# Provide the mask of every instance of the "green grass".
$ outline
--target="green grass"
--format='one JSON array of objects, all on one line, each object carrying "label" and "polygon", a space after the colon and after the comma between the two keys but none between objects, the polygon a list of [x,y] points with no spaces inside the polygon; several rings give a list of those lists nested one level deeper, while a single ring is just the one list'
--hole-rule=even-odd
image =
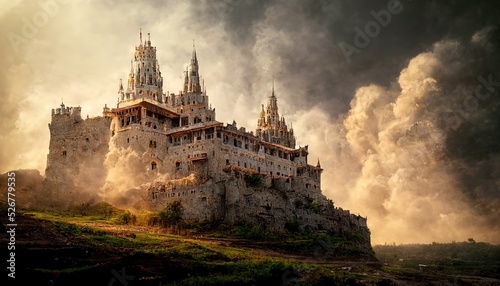
[{"label": "green grass", "polygon": [[[284,253],[305,254],[312,258],[312,262],[300,262],[294,259],[276,256],[270,256],[257,249],[229,246],[223,241],[199,239],[165,233],[161,227],[150,227],[145,231],[138,227],[119,224],[116,219],[124,213],[116,209],[109,217],[99,213],[87,212],[83,215],[79,212],[36,212],[24,213],[49,222],[60,235],[73,242],[79,242],[98,251],[104,251],[117,254],[128,261],[163,261],[167,266],[168,280],[162,281],[170,285],[391,285],[390,280],[394,277],[403,277],[409,281],[420,281],[425,274],[472,275],[496,278],[495,273],[500,273],[500,247],[482,243],[466,243],[398,246],[375,246],[376,256],[385,266],[373,266],[371,270],[363,269],[346,270],[336,265],[315,263],[314,258],[323,258],[329,255],[336,257],[360,257],[354,247],[360,238],[355,235],[348,237],[331,236],[325,233],[310,234],[302,232],[271,234],[247,225],[233,227],[205,222],[189,225],[189,230],[213,237],[220,235],[229,238],[251,238],[266,248]],[[91,261],[84,258],[76,264],[63,266],[49,265],[47,271],[58,272],[65,275],[80,275],[89,271],[94,271]],[[148,214],[137,215],[136,224],[146,226]],[[417,264],[428,264],[427,273],[421,270]],[[104,205],[103,209],[110,211]]]},{"label": "green grass", "polygon": [[417,271],[421,271],[419,264],[428,265],[424,268],[428,272],[436,272],[452,275],[467,275],[500,278],[500,245],[493,245],[485,243],[474,243],[465,242],[461,243],[454,243],[440,244],[436,243],[427,245],[423,244],[403,245],[398,246],[392,245],[384,245],[374,246],[374,250],[378,259],[382,262],[392,265],[391,271],[401,271],[401,269]]},{"label": "green grass", "polygon": [[69,223],[58,221],[53,222],[53,223],[60,233],[66,236],[79,236],[87,234],[92,235],[103,235],[107,233],[95,227],[90,227],[88,226]]},{"label": "green grass", "polygon": [[[355,236],[343,237],[332,236],[325,233],[310,234],[303,232],[293,232],[273,233],[264,231],[257,227],[246,224],[231,227],[224,225],[205,222],[185,224],[184,229],[195,234],[202,234],[207,237],[216,238],[242,238],[256,241],[275,251],[321,257],[358,257],[368,255],[359,252],[357,245],[359,238]],[[129,230],[122,232],[96,227],[96,224],[107,225],[111,228],[120,225],[116,220],[123,212],[115,211],[115,215],[107,218],[95,214],[86,216],[73,212],[59,212],[55,213],[43,212],[30,212],[25,214],[36,216],[34,217],[54,222],[61,232],[66,235],[73,235],[85,240],[92,245],[103,245],[139,248],[143,246],[149,247],[163,243],[169,239],[185,239],[185,237],[169,234]],[[146,223],[149,214],[137,215],[137,221]],[[160,226],[149,229],[161,230]]]},{"label": "green grass", "polygon": [[[148,231],[141,231],[132,227],[122,226],[116,223],[115,218],[121,214],[117,210],[113,216],[104,217],[99,214],[82,215],[72,211],[55,213],[45,212],[32,212],[24,214],[50,222],[59,234],[74,242],[79,242],[99,251],[104,250],[111,253],[120,253],[134,262],[138,259],[166,261],[175,265],[174,278],[169,278],[168,285],[328,285],[345,285],[346,281],[353,285],[365,285],[354,283],[359,279],[368,279],[327,265],[299,262],[293,259],[270,256],[253,249],[228,246],[217,241],[192,238],[164,233],[158,227],[148,228]],[[289,236],[277,235],[271,236],[249,226],[241,226],[234,228],[215,226],[229,237],[244,237],[253,233],[256,238],[262,238],[265,244],[269,243],[278,249],[282,248],[295,251],[300,248],[306,249],[315,245],[317,237],[312,237],[300,232]],[[79,264],[63,268],[50,266],[44,271],[57,272],[66,275],[80,275],[88,271],[96,271],[84,258]],[[321,235],[326,243],[339,243],[342,239]],[[213,224],[207,223],[200,225],[205,230],[215,229]],[[379,277],[372,277],[370,281],[378,281]],[[120,250],[127,249],[125,253]]]}]

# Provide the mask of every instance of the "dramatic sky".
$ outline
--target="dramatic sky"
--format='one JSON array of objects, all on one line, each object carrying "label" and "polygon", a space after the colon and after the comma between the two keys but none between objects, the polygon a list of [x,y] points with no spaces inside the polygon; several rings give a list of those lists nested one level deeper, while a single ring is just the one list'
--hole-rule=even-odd
[{"label": "dramatic sky", "polygon": [[272,1],[254,0],[158,1],[66,0],[3,1],[0,10],[0,94],[2,101],[0,105],[0,172],[23,168],[36,168],[43,172],[48,151],[50,112],[64,100],[65,105],[82,107],[82,115],[99,116],[104,105],[116,106],[119,79],[127,77],[134,46],[139,44],[139,28],[145,35],[150,31],[152,44],[157,47],[165,91],[178,92],[182,86],[182,71],[191,54],[193,39],[195,40],[201,72],[219,121],[230,122],[253,129],[262,103],[266,102],[274,75],[280,111],[293,126],[300,146],[309,145],[311,162],[315,164],[319,157],[324,170],[322,190],[337,206],[368,217],[374,243],[391,243],[463,241],[472,236],[476,240],[500,243],[500,97],[499,24],[500,6],[494,1],[325,1]]}]

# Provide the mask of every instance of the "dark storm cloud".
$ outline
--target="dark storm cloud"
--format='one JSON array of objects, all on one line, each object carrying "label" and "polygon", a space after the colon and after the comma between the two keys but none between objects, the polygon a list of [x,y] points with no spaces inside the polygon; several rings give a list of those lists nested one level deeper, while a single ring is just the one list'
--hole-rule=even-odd
[{"label": "dark storm cloud", "polygon": [[[498,22],[497,17],[500,7],[491,1],[472,2],[468,1],[399,1],[401,12],[392,16],[388,25],[382,28],[377,36],[370,39],[370,44],[359,53],[351,55],[351,63],[347,62],[339,44],[344,43],[354,45],[355,26],[364,31],[367,23],[375,20],[371,12],[385,11],[392,1],[387,0],[373,1],[257,1],[240,0],[233,1],[211,0],[204,6],[194,6],[198,9],[203,9],[206,18],[222,22],[231,43],[250,52],[258,40],[258,25],[265,24],[268,29],[281,33],[291,44],[276,41],[269,48],[281,63],[273,72],[292,90],[300,91],[299,98],[307,108],[321,101],[324,110],[334,116],[347,111],[354,92],[357,87],[372,83],[384,85],[389,85],[411,58],[423,51],[430,49],[435,42],[447,38],[461,40],[465,40],[478,30]],[[296,82],[296,78],[304,79]]]}]

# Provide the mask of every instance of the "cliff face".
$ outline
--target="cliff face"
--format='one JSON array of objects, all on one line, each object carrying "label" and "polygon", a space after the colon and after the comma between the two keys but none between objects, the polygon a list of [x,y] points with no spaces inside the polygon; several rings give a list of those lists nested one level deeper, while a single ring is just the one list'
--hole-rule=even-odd
[{"label": "cliff face", "polygon": [[203,220],[216,221],[230,225],[246,223],[259,227],[264,230],[274,232],[284,231],[287,225],[293,223],[301,229],[310,232],[324,232],[337,236],[356,238],[359,250],[365,253],[371,253],[370,232],[366,223],[366,218],[351,214],[347,211],[334,207],[333,202],[322,195],[320,189],[312,187],[300,178],[272,178],[268,176],[235,172],[227,179],[217,182],[212,179],[191,177],[178,180],[163,182],[156,182],[152,184],[148,191],[149,208],[156,211],[161,210],[173,201],[180,201],[184,207],[184,220],[197,221]]}]

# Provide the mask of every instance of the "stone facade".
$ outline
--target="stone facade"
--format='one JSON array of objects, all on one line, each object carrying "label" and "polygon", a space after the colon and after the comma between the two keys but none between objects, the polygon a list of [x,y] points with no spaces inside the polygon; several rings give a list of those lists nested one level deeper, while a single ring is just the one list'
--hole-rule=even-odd
[{"label": "stone facade", "polygon": [[150,210],[160,210],[170,202],[180,199],[185,209],[184,218],[190,220],[217,220],[231,224],[245,222],[257,224],[276,231],[282,230],[287,221],[299,220],[304,227],[313,230],[331,230],[337,232],[361,231],[369,242],[369,232],[364,218],[335,207],[321,192],[321,165],[308,165],[308,146],[296,148],[293,129],[288,127],[284,117],[279,116],[277,98],[273,87],[266,109],[262,106],[255,133],[246,131],[243,127],[238,128],[236,123],[226,124],[216,121],[215,109],[211,107],[204,84],[199,72],[199,64],[194,45],[192,56],[184,75],[183,89],[176,94],[163,94],[163,81],[156,55],[156,48],[152,46],[150,39],[143,41],[141,32],[139,45],[135,49],[126,88],[120,80],[119,90],[120,100],[115,108],[104,107],[103,116],[84,120],[80,117],[80,107],[70,108],[64,106],[52,111],[50,148],[47,163],[47,179],[55,181],[70,180],[84,168],[102,168],[102,174],[106,173],[103,163],[109,148],[129,149],[141,154],[141,172],[156,175],[160,174],[169,179],[149,182],[148,188],[140,189]]},{"label": "stone facade", "polygon": [[92,186],[97,190],[103,183],[105,178],[103,163],[108,150],[110,139],[110,126],[112,119],[108,117],[100,117],[81,119],[81,107],[67,107],[62,103],[60,108],[53,109],[51,123],[49,124],[50,136],[49,153],[47,157],[46,176],[49,181],[66,185],[76,186],[81,185]]}]

